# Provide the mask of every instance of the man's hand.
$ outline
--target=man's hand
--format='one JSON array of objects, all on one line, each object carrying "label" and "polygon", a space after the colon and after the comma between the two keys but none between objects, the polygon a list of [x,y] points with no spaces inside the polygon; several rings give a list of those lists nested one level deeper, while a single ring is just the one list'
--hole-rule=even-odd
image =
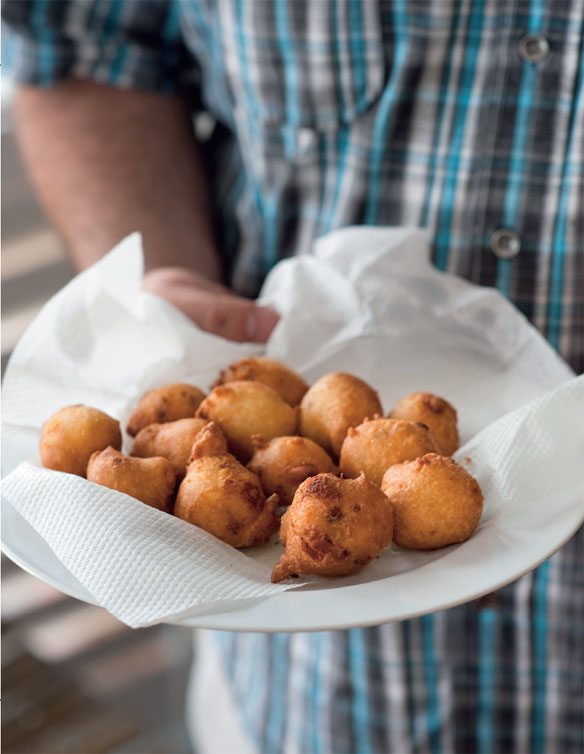
[{"label": "man's hand", "polygon": [[194,136],[189,110],[179,98],[115,88],[86,81],[68,81],[47,90],[23,87],[19,92],[16,110],[20,140],[35,186],[44,206],[63,236],[79,269],[94,263],[130,231],[139,230],[143,238],[145,269],[144,288],[172,303],[205,330],[232,340],[264,342],[277,322],[276,314],[230,292],[220,283],[221,273],[206,175],[200,150]]},{"label": "man's hand", "polygon": [[162,267],[146,273],[143,280],[143,289],[165,299],[182,311],[198,325],[201,329],[234,341],[265,342],[278,321],[278,315],[271,310],[257,305],[252,301],[235,295],[221,284],[210,281],[200,274],[181,267]]}]

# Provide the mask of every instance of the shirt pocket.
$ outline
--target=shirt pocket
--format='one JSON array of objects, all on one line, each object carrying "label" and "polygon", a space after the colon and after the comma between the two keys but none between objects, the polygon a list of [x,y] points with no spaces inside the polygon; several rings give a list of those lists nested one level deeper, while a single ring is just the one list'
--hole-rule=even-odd
[{"label": "shirt pocket", "polygon": [[369,108],[380,96],[385,80],[385,62],[381,16],[378,0],[340,0],[333,2],[318,0],[286,2],[275,0],[256,0],[244,3],[239,0],[226,0],[220,4],[222,39],[227,78],[239,127],[248,127],[241,119],[253,121],[252,128],[271,131],[278,127],[297,129],[335,129],[350,122]]}]

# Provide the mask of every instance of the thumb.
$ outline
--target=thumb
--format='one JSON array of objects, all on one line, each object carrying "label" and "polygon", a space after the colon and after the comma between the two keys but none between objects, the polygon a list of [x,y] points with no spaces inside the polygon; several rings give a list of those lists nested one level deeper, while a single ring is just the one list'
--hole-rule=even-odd
[{"label": "thumb", "polygon": [[273,310],[259,306],[249,300],[232,295],[219,295],[208,292],[200,293],[199,301],[193,301],[193,319],[203,329],[209,332],[234,341],[263,343],[267,340],[278,321],[279,317]]},{"label": "thumb", "polygon": [[143,278],[143,288],[167,300],[182,311],[202,329],[230,340],[245,342],[265,342],[275,326],[279,318],[273,310],[256,305],[253,301],[236,295],[220,284],[212,282],[192,271],[181,268],[159,268],[148,272]]}]

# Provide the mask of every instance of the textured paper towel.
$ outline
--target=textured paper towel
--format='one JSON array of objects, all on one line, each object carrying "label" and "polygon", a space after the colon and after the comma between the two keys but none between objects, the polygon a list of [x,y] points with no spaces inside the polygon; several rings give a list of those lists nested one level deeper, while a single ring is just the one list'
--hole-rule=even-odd
[{"label": "textured paper towel", "polygon": [[49,544],[65,565],[99,602],[120,619],[135,627],[157,622],[162,618],[177,617],[187,609],[213,604],[218,607],[234,601],[253,599],[276,593],[282,589],[270,583],[270,567],[248,557],[198,528],[143,504],[131,497],[71,475],[50,471],[25,461],[4,481],[2,494]]},{"label": "textured paper towel", "polygon": [[[26,459],[36,459],[42,421],[61,406],[79,402],[98,407],[125,422],[143,391],[168,381],[185,380],[207,389],[219,370],[235,359],[262,352],[257,345],[231,343],[200,331],[169,305],[140,291],[142,256],[139,236],[133,234],[96,265],[79,276],[48,303],[21,340],[8,367],[4,387],[4,472],[15,470],[3,483],[3,497],[40,533],[67,568],[102,605],[131,626],[145,625],[187,613],[222,610],[299,584],[270,585],[269,573],[279,553],[275,545],[239,553],[191,525],[149,508],[131,498],[75,477],[45,470]],[[462,440],[467,440],[501,416],[569,380],[573,374],[522,316],[497,293],[438,272],[429,263],[426,236],[417,230],[355,228],[336,232],[316,242],[315,255],[279,263],[267,280],[260,298],[283,315],[266,348],[267,355],[284,360],[311,381],[334,369],[354,372],[375,385],[387,410],[398,397],[421,388],[446,395],[459,409]],[[472,470],[487,490],[484,525],[508,497],[510,478],[514,495],[531,494],[526,471],[516,472],[503,460],[522,452],[513,439],[541,425],[539,401],[521,413],[502,419],[460,451],[460,458],[474,453]],[[390,551],[347,583],[356,583],[411,569],[435,554]],[[548,398],[569,417],[578,399],[578,380],[573,387]],[[575,474],[554,455],[550,476]],[[573,438],[567,458],[573,457]]]}]

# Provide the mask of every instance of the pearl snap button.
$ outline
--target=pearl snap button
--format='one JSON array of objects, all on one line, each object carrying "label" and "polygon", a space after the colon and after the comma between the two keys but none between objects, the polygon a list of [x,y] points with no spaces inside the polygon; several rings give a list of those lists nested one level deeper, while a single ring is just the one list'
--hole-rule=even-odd
[{"label": "pearl snap button", "polygon": [[512,259],[518,254],[521,248],[521,240],[519,234],[511,229],[502,228],[493,232],[490,241],[490,245],[492,250],[497,257],[501,259]]},{"label": "pearl snap button", "polygon": [[531,34],[527,34],[520,39],[518,45],[519,54],[525,61],[535,63],[542,61],[549,55],[549,42],[543,35]]}]

